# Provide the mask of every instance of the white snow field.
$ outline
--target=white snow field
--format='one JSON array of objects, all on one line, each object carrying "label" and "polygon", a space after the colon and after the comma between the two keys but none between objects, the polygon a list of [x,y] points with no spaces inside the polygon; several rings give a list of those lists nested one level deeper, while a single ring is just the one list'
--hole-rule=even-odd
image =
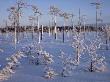
[{"label": "white snow field", "polygon": [[[45,73],[44,72],[45,65],[42,64],[38,65],[30,63],[29,58],[31,57],[23,57],[20,59],[19,60],[20,64],[14,69],[14,73],[11,74],[8,79],[4,80],[1,80],[0,78],[0,82],[110,82],[110,46],[108,50],[103,49],[99,49],[98,48],[97,53],[105,57],[106,67],[106,68],[104,71],[100,72],[91,72],[87,71],[88,69],[89,57],[86,53],[82,55],[81,55],[80,59],[80,63],[76,68],[72,70],[72,72],[69,76],[63,77],[61,75],[62,70],[63,66],[61,59],[59,58],[61,50],[66,53],[66,57],[68,57],[70,56],[74,58],[75,57],[75,53],[73,53],[74,51],[72,47],[72,33],[70,32],[71,33],[67,36],[65,36],[65,41],[63,44],[62,39],[62,34],[60,33],[58,33],[58,39],[56,40],[54,40],[54,36],[52,35],[49,37],[48,33],[44,33],[43,38],[43,39],[40,44],[37,44],[38,41],[37,34],[34,35],[34,39],[31,38],[31,33],[25,34],[24,36],[26,37],[23,37],[23,33],[20,34],[19,39],[19,43],[16,44],[16,49],[14,43],[14,41],[13,43],[14,38],[12,33],[7,34],[9,35],[4,34],[0,34],[0,49],[4,50],[1,52],[0,53],[0,70],[2,70],[8,62],[6,59],[7,58],[8,58],[19,51],[24,51],[22,50],[24,47],[28,47],[33,45],[37,47],[36,45],[41,46],[43,50],[47,52],[53,56],[53,58],[54,62],[51,64],[49,64],[57,74],[52,78],[48,79],[44,78]],[[92,40],[93,35],[87,33],[86,38],[91,38]],[[1,74],[0,77],[1,79]],[[110,42],[108,43],[110,44]]]}]

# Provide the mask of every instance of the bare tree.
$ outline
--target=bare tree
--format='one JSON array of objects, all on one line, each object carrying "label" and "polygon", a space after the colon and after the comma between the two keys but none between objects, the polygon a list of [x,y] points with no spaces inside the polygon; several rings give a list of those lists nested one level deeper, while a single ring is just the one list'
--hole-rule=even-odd
[{"label": "bare tree", "polygon": [[35,28],[34,30],[36,18],[33,16],[29,16],[29,20],[31,24],[32,30],[32,40],[34,37],[34,32]]},{"label": "bare tree", "polygon": [[43,27],[45,26],[41,25],[41,39],[40,37],[41,41],[43,39],[43,35],[44,29]]},{"label": "bare tree", "polygon": [[68,13],[64,12],[60,12],[59,16],[60,15],[62,18],[63,16],[64,21],[63,34],[63,43],[65,39],[65,29],[66,23],[70,16]]},{"label": "bare tree", "polygon": [[85,35],[86,29],[85,31],[86,27],[86,15],[82,15],[81,17],[81,21],[83,25],[83,28],[84,38],[85,40]]},{"label": "bare tree", "polygon": [[51,25],[49,20],[49,29],[48,27],[49,31],[48,29],[49,33],[49,37],[50,37],[51,31]]},{"label": "bare tree", "polygon": [[18,40],[16,39],[18,39],[17,36],[17,27],[16,29],[17,25],[17,22],[16,24],[17,20],[17,12],[16,7],[12,7],[7,11],[11,11],[10,12],[9,18],[11,22],[12,20],[12,25],[15,29],[15,35],[14,33],[15,41],[14,39],[15,46]]},{"label": "bare tree", "polygon": [[57,39],[57,27],[56,18],[59,14],[60,10],[56,7],[54,6],[50,6],[50,12],[49,10],[50,14],[51,16],[52,14],[54,21],[54,27],[55,39]]},{"label": "bare tree", "polygon": [[39,39],[38,43],[40,43],[41,38],[40,33],[40,28],[39,30],[40,27],[39,22],[39,18],[42,14],[36,6],[32,5],[31,5],[35,18],[36,16],[37,22],[37,27],[38,31]]},{"label": "bare tree", "polygon": [[[96,2],[90,4],[95,5],[96,9],[96,33],[98,29],[98,22],[100,18],[99,17],[100,14],[98,13],[101,7],[101,2],[98,1],[100,0],[96,0]],[[97,33],[96,36],[97,38]]]},{"label": "bare tree", "polygon": [[69,13],[70,20],[71,18],[71,24],[73,30],[74,28],[74,16],[75,16],[72,12],[70,15]]},{"label": "bare tree", "polygon": [[22,15],[22,8],[23,8],[27,5],[21,0],[17,0],[16,5],[9,8],[8,10],[10,14],[9,15],[9,19],[12,23],[13,28],[14,26],[15,32],[14,37],[15,35],[15,41],[14,39],[15,44],[15,46],[18,41],[18,34],[17,36],[18,32],[17,34],[18,30],[18,29],[20,25],[20,18]]}]

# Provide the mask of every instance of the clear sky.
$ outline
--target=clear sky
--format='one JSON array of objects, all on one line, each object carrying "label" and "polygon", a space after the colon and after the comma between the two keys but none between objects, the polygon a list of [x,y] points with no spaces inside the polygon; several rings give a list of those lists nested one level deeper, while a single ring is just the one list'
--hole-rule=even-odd
[{"label": "clear sky", "polygon": [[[67,12],[67,13],[71,12],[70,13],[72,12],[75,16],[75,22],[77,22],[78,16],[78,11],[80,7],[81,11],[82,16],[83,15],[87,15],[87,23],[95,23],[95,6],[93,6],[89,3],[95,2],[97,0],[23,0],[25,1],[29,4],[31,4],[35,5],[40,9],[43,14],[44,15],[40,18],[40,22],[43,24],[46,24],[47,26],[49,19],[50,21],[50,16],[48,15],[49,7],[50,5],[54,5],[56,6],[63,11]],[[8,8],[11,6],[15,5],[16,1],[17,0],[0,0],[0,25],[3,24],[1,25],[5,24],[5,20],[7,20],[9,12],[8,14],[7,9]],[[103,2],[102,9],[102,13],[103,19],[105,23],[110,23],[110,0],[101,0],[99,1]],[[24,13],[23,16],[21,20],[21,24],[25,24],[23,25],[29,24],[28,16],[33,15],[32,10],[29,8],[26,9],[25,7],[23,10]],[[58,17],[57,20],[58,23],[56,24],[62,25],[63,23],[63,21],[61,17]]]}]

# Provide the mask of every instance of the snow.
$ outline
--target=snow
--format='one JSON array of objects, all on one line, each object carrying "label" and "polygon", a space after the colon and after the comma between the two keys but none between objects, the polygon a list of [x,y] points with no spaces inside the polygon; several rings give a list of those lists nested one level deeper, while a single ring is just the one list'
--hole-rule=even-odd
[{"label": "snow", "polygon": [[[49,67],[50,67],[55,71],[56,75],[52,78],[48,79],[44,78],[45,74],[45,65],[38,65],[30,63],[29,62],[29,57],[25,57],[28,55],[22,55],[25,53],[21,53],[21,56],[23,57],[18,56],[16,57],[20,60],[17,61],[16,59],[14,60],[18,62],[20,62],[18,67],[15,68],[14,73],[10,75],[10,77],[6,80],[0,80],[0,82],[110,82],[110,50],[100,49],[96,52],[101,55],[105,57],[106,66],[107,66],[106,70],[102,72],[91,72],[87,71],[87,67],[89,62],[88,61],[90,57],[86,54],[85,55],[81,55],[80,62],[80,63],[72,72],[70,76],[62,77],[61,74],[63,66],[62,61],[59,57],[62,51],[64,52],[66,57],[75,57],[75,54],[73,48],[71,44],[72,44],[72,33],[70,32],[71,33],[67,36],[65,36],[65,43],[62,42],[62,33],[59,33],[58,31],[57,40],[54,40],[54,35],[49,36],[48,33],[44,33],[43,35],[43,39],[40,44],[36,44],[38,41],[38,36],[36,32],[33,40],[31,37],[31,33],[28,33],[24,39],[23,35],[22,37],[23,33],[20,34],[19,39],[19,44],[18,42],[15,46],[13,42],[14,36],[13,38],[13,33],[9,33],[8,37],[6,37],[6,34],[0,35],[0,50],[3,50],[3,52],[0,52],[0,70],[2,70],[7,64],[11,65],[14,63],[7,63],[9,62],[5,59],[8,58],[9,58],[14,55],[19,51],[23,51],[22,49],[33,45],[33,46],[37,45],[38,46],[40,45],[43,51],[46,51],[47,55],[45,56],[49,58],[51,57],[55,61],[50,63],[49,62]],[[86,39],[92,36],[91,40],[92,38],[93,40],[93,35],[87,33],[85,37],[87,37],[84,39]],[[39,48],[37,48],[38,50],[35,48],[36,52],[33,53],[35,58],[36,55],[34,53],[38,52]],[[2,75],[0,73],[0,79]],[[49,56],[50,55],[51,55],[53,56]],[[16,45],[16,49],[15,47]],[[27,50],[28,52],[28,49]]]}]

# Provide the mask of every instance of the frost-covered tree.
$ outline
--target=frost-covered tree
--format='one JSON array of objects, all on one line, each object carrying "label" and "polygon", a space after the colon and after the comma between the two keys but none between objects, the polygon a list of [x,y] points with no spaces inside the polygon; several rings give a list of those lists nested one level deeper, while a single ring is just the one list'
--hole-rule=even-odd
[{"label": "frost-covered tree", "polygon": [[79,18],[77,27],[73,28],[73,39],[72,46],[74,50],[74,54],[76,55],[76,58],[75,58],[78,64],[80,63],[80,58],[83,53],[84,55],[84,52],[86,45],[84,41],[84,36],[82,31],[81,30],[82,25],[80,13],[80,8],[79,11]]},{"label": "frost-covered tree", "polygon": [[1,77],[0,75],[0,80],[7,80],[11,75],[11,74],[15,73],[13,69],[12,68],[15,64],[12,62],[8,62],[6,66],[1,70],[0,69],[0,73]]},{"label": "frost-covered tree", "polygon": [[43,61],[45,65],[45,69],[44,73],[45,73],[44,77],[48,79],[50,79],[54,78],[57,74],[52,68],[50,65],[54,62],[53,58],[54,57],[45,51],[42,53],[43,57]]},{"label": "frost-covered tree", "polygon": [[[45,67],[45,72],[44,70],[45,75],[42,77],[47,78],[49,79],[54,78],[54,77],[56,74],[54,70],[52,70],[51,65],[54,61],[53,58],[53,56],[48,53],[47,52],[43,50],[41,46],[40,47],[38,43],[37,45],[35,44],[33,45],[31,45],[24,48],[23,51],[25,54],[26,56],[27,54],[27,57],[31,58],[30,61],[32,63],[35,65],[44,65]],[[51,69],[50,70],[50,68],[51,68]]]},{"label": "frost-covered tree", "polygon": [[82,32],[80,32],[75,28],[74,27],[73,34],[73,39],[72,46],[74,50],[74,54],[76,55],[76,60],[79,65],[80,61],[81,53],[82,55],[85,49],[85,47],[84,38]]},{"label": "frost-covered tree", "polygon": [[30,45],[32,46],[25,47],[25,49],[23,51],[31,61],[29,61],[37,64],[37,65],[40,64],[47,64],[52,62],[51,58],[52,60],[52,55],[51,55],[45,51],[43,51],[42,47],[38,45]]},{"label": "frost-covered tree", "polygon": [[8,61],[8,62],[5,67],[1,70],[0,71],[0,80],[7,80],[11,75],[11,74],[15,73],[14,70],[17,66],[18,63],[19,65],[19,61],[17,61],[23,57],[25,57],[23,53],[19,51],[20,52],[18,52],[10,57],[5,59]]},{"label": "frost-covered tree", "polygon": [[42,64],[41,59],[42,61],[42,53],[43,51],[41,46],[37,44],[32,44],[30,45],[29,45],[23,48],[23,51],[25,55],[26,55],[29,60],[29,63],[32,64],[38,65]]},{"label": "frost-covered tree", "polygon": [[21,58],[26,57],[23,53],[24,52],[18,51],[17,53],[8,58],[5,59],[8,61],[8,67],[9,65],[11,69],[14,69],[19,66],[20,62],[19,61]]},{"label": "frost-covered tree", "polygon": [[103,42],[103,46],[105,46],[105,49],[108,50],[109,48],[110,43],[109,45],[110,41],[110,27],[106,25],[103,29],[102,27],[102,31],[98,34],[101,38],[101,39]]},{"label": "frost-covered tree", "polygon": [[26,57],[23,52],[19,51],[15,54],[15,57],[18,59],[22,59],[20,58]]},{"label": "frost-covered tree", "polygon": [[[35,46],[31,46],[29,49],[29,51],[28,51],[24,54],[28,54],[28,56],[31,56],[31,61],[30,62],[36,65],[44,65],[45,67],[46,68],[44,73],[45,73],[44,77],[49,79],[54,78],[54,76],[57,74],[52,70],[53,69],[49,66],[54,62],[53,60],[53,56],[48,53],[45,51],[43,51],[41,47],[35,48]],[[47,69],[48,67],[49,69]],[[27,48],[26,49],[27,51]],[[50,69],[50,68],[51,68],[51,69]]]},{"label": "frost-covered tree", "polygon": [[90,58],[90,62],[89,69],[90,72],[97,72],[104,71],[106,69],[106,65],[105,58],[104,56],[101,56],[101,54],[97,54],[98,49],[101,47],[102,43],[99,41],[101,41],[99,37],[98,37],[94,40],[89,42],[91,43],[87,45],[87,50],[89,54]]},{"label": "frost-covered tree", "polygon": [[54,62],[53,60],[53,56],[48,53],[45,51],[43,51],[42,54],[43,62],[45,65],[50,64]]},{"label": "frost-covered tree", "polygon": [[1,73],[5,75],[9,75],[13,73],[14,73],[14,72],[9,65],[6,65],[5,68],[2,69]]},{"label": "frost-covered tree", "polygon": [[8,78],[9,77],[1,73],[0,74],[0,81],[7,80]]},{"label": "frost-covered tree", "polygon": [[65,56],[65,54],[62,50],[61,53],[59,57],[61,59],[63,67],[61,74],[62,77],[71,76],[73,69],[75,69],[75,68],[78,64],[76,63],[78,62],[74,60],[73,57],[70,56],[69,58],[66,54]]},{"label": "frost-covered tree", "polygon": [[13,71],[12,66],[15,64],[11,62],[9,62],[1,71],[0,69],[0,74],[3,76],[0,76],[1,79],[6,80],[11,76],[11,74],[15,73],[14,72],[14,69]]},{"label": "frost-covered tree", "polygon": [[16,64],[19,63],[19,62],[15,55],[10,56],[12,57],[6,58],[7,61],[12,62]]},{"label": "frost-covered tree", "polygon": [[34,51],[33,49],[33,45],[29,46],[31,45],[27,46],[24,48],[23,49],[24,54],[28,57],[33,55]]},{"label": "frost-covered tree", "polygon": [[91,72],[100,72],[105,71],[106,67],[105,64],[106,66],[105,57],[96,55],[94,58],[94,55],[91,59],[89,70]]},{"label": "frost-covered tree", "polygon": [[45,69],[45,70],[44,74],[45,72],[44,78],[49,79],[53,79],[57,74],[52,68],[47,66]]}]

